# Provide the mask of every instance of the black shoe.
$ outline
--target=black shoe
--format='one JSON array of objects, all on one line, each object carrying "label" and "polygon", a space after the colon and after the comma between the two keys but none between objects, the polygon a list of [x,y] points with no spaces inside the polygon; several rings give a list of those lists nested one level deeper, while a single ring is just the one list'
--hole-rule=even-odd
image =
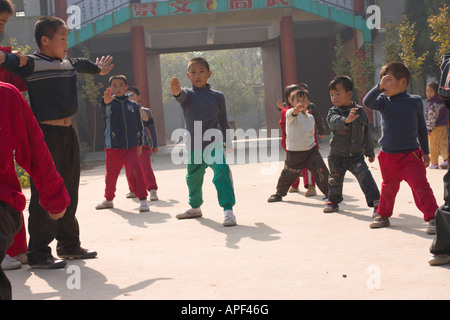
[{"label": "black shoe", "polygon": [[97,252],[95,251],[91,251],[80,247],[76,250],[72,252],[67,252],[62,249],[58,250],[57,251],[58,256],[63,259],[91,259],[96,257],[97,256]]},{"label": "black shoe", "polygon": [[54,269],[63,268],[66,266],[67,262],[63,260],[57,259],[53,257],[43,260],[38,263],[34,264],[30,264],[30,267],[33,269]]},{"label": "black shoe", "polygon": [[267,201],[270,202],[277,202],[282,201],[282,197],[278,195],[274,194],[275,195],[271,195],[268,199]]}]

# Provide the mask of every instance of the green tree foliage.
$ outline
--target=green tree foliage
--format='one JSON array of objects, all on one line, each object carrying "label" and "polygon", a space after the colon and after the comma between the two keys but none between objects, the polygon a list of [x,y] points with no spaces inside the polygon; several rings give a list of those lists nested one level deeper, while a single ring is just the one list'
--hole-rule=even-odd
[{"label": "green tree foliage", "polygon": [[[411,23],[406,15],[404,15],[401,24],[397,28],[399,35],[399,39],[401,47],[400,57],[403,62],[407,65],[410,70],[412,78],[413,91],[418,91],[419,89],[418,78],[422,75],[423,71],[423,67],[425,60],[429,54],[428,50],[419,56],[417,56],[414,46],[418,32],[416,30],[416,23]],[[414,89],[414,85],[417,86]]]},{"label": "green tree foliage", "polygon": [[417,33],[414,45],[414,49],[417,55],[421,56],[427,52],[433,53],[431,54],[427,55],[422,66],[424,76],[439,77],[440,71],[434,59],[435,59],[434,53],[438,48],[437,44],[430,37],[432,31],[428,22],[428,16],[439,14],[439,7],[444,3],[449,1],[447,0],[406,0],[404,13],[407,17],[409,21],[415,24],[415,29]]},{"label": "green tree foliage", "polygon": [[386,32],[386,38],[383,44],[383,63],[386,64],[393,61],[397,61],[401,60],[399,55],[400,53],[399,36],[397,30],[397,25],[393,24],[389,24],[385,26]]},{"label": "green tree foliage", "polygon": [[446,3],[442,3],[441,7],[439,9],[439,13],[435,15],[431,15],[428,19],[429,26],[432,30],[431,37],[429,38],[439,45],[438,49],[436,50],[435,59],[437,62],[438,66],[440,66],[444,54],[450,51],[450,8]]},{"label": "green tree foliage", "polygon": [[334,46],[335,54],[335,61],[332,62],[333,70],[336,76],[337,75],[341,75],[350,76],[350,62],[348,58],[348,56],[345,52],[344,43],[340,34],[336,34],[336,45]]},{"label": "green tree foliage", "polygon": [[230,115],[237,117],[247,112],[251,106],[262,107],[263,103],[262,80],[262,66],[260,49],[235,49],[228,50],[197,52],[166,54],[161,56],[161,66],[163,93],[163,100],[164,104],[171,102],[173,98],[170,93],[170,78],[177,77],[183,87],[191,87],[192,85],[186,75],[188,62],[193,58],[200,56],[206,58],[209,62],[212,75],[209,81],[213,88],[224,93],[227,104],[227,110]]}]

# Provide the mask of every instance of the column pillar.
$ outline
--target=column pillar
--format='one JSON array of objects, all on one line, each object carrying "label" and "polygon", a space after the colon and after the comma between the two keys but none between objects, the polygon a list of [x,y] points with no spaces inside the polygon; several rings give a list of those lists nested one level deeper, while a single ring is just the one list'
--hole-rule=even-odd
[{"label": "column pillar", "polygon": [[297,83],[298,81],[297,68],[295,46],[295,42],[293,22],[292,16],[283,16],[280,23],[281,52],[282,57],[283,73],[283,80],[284,86]]},{"label": "column pillar", "polygon": [[270,129],[279,129],[280,112],[277,108],[276,104],[278,100],[283,100],[282,76],[281,71],[280,54],[280,50],[278,42],[261,46],[262,63],[264,87],[264,99],[266,119],[266,127],[268,131],[268,136],[270,136]]},{"label": "column pillar", "polygon": [[67,9],[68,5],[67,4],[67,0],[55,0],[55,15],[60,18],[66,22],[68,18]]},{"label": "column pillar", "polygon": [[131,29],[132,53],[133,60],[134,80],[134,85],[138,87],[141,93],[141,104],[145,107],[150,107],[150,100],[148,90],[147,65],[146,54],[145,41],[144,30],[142,26],[132,26]]},{"label": "column pillar", "polygon": [[152,98],[151,110],[153,115],[154,120],[158,138],[158,145],[166,145],[165,130],[165,121],[163,101],[162,88],[161,71],[160,58],[160,54],[156,52],[148,51],[146,57],[147,65],[149,87],[149,94]]}]

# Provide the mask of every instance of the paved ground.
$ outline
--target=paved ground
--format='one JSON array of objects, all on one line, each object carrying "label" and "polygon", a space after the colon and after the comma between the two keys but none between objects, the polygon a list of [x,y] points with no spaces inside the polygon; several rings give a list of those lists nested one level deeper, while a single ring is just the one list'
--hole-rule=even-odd
[{"label": "paved ground", "polygon": [[[349,172],[344,185],[344,200],[339,213],[326,214],[322,212],[325,202],[322,195],[306,199],[303,192],[288,195],[282,203],[267,203],[267,199],[274,191],[284,156],[271,165],[267,163],[232,164],[237,202],[235,210],[239,226],[226,228],[222,226],[223,217],[212,182],[212,171],[208,170],[205,178],[204,193],[203,218],[179,221],[174,216],[187,207],[187,191],[184,165],[173,166],[170,155],[171,149],[167,147],[154,157],[153,165],[159,186],[159,201],[151,203],[151,213],[138,213],[138,201],[126,199],[127,185],[123,172],[119,179],[114,209],[98,211],[93,208],[103,199],[105,169],[103,165],[82,172],[78,215],[83,246],[98,251],[98,258],[84,261],[69,261],[67,268],[58,270],[32,270],[27,266],[6,273],[13,284],[13,299],[208,299],[276,299],[450,299],[450,266],[430,267],[427,262],[433,236],[425,234],[426,224],[414,204],[410,189],[402,183],[390,228],[370,230],[371,210],[364,204],[363,195],[354,177]],[[442,180],[445,170],[428,170],[428,177],[439,203],[443,197]],[[381,183],[380,171],[377,163],[369,165],[377,182]],[[328,153],[327,144],[323,143],[320,148],[324,158]]]}]

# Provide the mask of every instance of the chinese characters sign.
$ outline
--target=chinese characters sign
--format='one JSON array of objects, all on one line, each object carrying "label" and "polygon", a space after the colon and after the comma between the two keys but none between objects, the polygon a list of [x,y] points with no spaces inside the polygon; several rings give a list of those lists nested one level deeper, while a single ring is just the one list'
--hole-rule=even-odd
[{"label": "chinese characters sign", "polygon": [[182,14],[193,14],[209,12],[220,12],[270,8],[289,7],[292,0],[179,0],[161,1],[141,0],[142,3],[132,4],[133,17],[138,18],[143,17],[162,16],[166,16]]}]

